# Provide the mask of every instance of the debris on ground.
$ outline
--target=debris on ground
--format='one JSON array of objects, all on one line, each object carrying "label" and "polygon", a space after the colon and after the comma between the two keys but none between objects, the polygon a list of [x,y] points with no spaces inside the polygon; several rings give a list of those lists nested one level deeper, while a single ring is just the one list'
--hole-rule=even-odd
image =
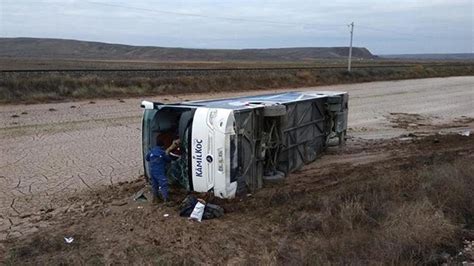
[{"label": "debris on ground", "polygon": [[114,206],[123,206],[127,204],[127,201],[125,200],[115,200],[117,201],[113,201],[111,204]]},{"label": "debris on ground", "polygon": [[198,201],[197,202],[197,198],[191,195],[188,195],[182,202],[180,206],[180,211],[179,215],[183,217],[189,217],[192,212],[194,208],[194,207]]},{"label": "debris on ground", "polygon": [[132,196],[133,200],[137,202],[142,203],[150,201],[150,203],[153,199],[153,193],[152,193],[150,185],[147,184],[143,187]]},{"label": "debris on ground", "polygon": [[204,212],[205,207],[206,205],[200,201],[198,201],[194,207],[194,208],[190,216],[189,217],[190,220],[194,220],[200,222],[201,222]]},{"label": "debris on ground", "polygon": [[74,240],[74,238],[72,237],[64,237],[64,239],[67,244],[71,244]]},{"label": "debris on ground", "polygon": [[190,217],[194,210],[197,204],[200,203],[205,205],[203,214],[202,215],[202,219],[206,220],[209,219],[218,218],[223,216],[224,214],[224,209],[221,207],[215,204],[207,203],[203,200],[199,199],[192,195],[188,195],[182,202],[180,208],[180,216],[185,217]]},{"label": "debris on ground", "polygon": [[470,130],[466,130],[459,133],[462,137],[463,136],[469,137],[470,135]]}]

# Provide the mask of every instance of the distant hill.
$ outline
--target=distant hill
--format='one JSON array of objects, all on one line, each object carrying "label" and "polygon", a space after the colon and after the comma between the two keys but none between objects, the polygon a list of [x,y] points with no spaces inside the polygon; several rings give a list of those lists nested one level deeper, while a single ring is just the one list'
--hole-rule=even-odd
[{"label": "distant hill", "polygon": [[394,59],[427,60],[457,60],[455,61],[464,60],[474,60],[474,53],[455,53],[451,54],[410,54],[388,55],[380,55],[380,58]]},{"label": "distant hill", "polygon": [[[57,39],[27,38],[0,38],[0,57],[7,58],[26,58],[49,59],[92,59],[115,60],[145,60],[168,61],[214,61],[237,60],[264,61],[295,61],[321,59],[331,59],[346,58],[348,53],[348,47],[338,47],[322,48],[318,47],[298,48],[241,49],[202,49],[172,48],[145,46],[137,46],[73,40]],[[377,58],[367,48],[353,48],[353,55],[356,58],[369,59]]]}]

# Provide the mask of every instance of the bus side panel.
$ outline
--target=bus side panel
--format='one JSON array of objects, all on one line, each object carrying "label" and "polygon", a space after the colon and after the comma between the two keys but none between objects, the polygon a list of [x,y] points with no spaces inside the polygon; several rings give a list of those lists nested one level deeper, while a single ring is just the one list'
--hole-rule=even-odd
[{"label": "bus side panel", "polygon": [[313,161],[321,155],[325,147],[327,127],[325,104],[328,98],[319,98],[311,100],[284,104],[287,106],[287,112],[285,125],[283,129],[283,148],[280,154],[279,159],[278,170],[289,173],[298,169],[304,165]]}]

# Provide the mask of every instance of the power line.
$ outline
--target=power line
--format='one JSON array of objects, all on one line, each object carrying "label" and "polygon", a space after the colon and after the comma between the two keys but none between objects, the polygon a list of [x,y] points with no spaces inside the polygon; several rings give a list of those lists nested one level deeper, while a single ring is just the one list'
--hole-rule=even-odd
[{"label": "power line", "polygon": [[85,1],[85,2],[96,5],[112,7],[128,9],[149,12],[157,13],[174,15],[179,16],[196,17],[201,18],[207,18],[237,22],[254,22],[268,24],[272,25],[289,26],[310,26],[333,27],[341,27],[346,26],[343,24],[324,24],[319,25],[311,23],[299,23],[285,22],[269,20],[265,20],[249,18],[242,18],[219,16],[213,16],[194,13],[179,12],[166,10],[145,8],[139,7],[128,6],[115,4],[104,3],[89,1]]},{"label": "power line", "polygon": [[[341,28],[347,26],[344,24],[325,24],[303,23],[286,22],[270,20],[266,20],[250,18],[242,18],[222,16],[217,16],[201,14],[184,12],[180,12],[167,10],[146,8],[116,4],[105,3],[90,1],[84,1],[90,4],[110,7],[149,12],[154,13],[166,14],[178,16],[191,17],[214,19],[227,21],[234,22],[253,22],[266,24],[270,25],[285,26],[312,27],[316,26],[323,27],[334,27]],[[438,38],[434,36],[430,36],[422,34],[413,34],[389,29],[385,29],[368,26],[360,25],[358,23],[358,27],[363,29],[380,32],[395,33],[393,34],[402,35],[415,37],[434,38]]]},{"label": "power line", "polygon": [[438,38],[438,37],[421,34],[416,33],[416,34],[409,33],[397,31],[396,30],[377,28],[373,27],[365,26],[358,25],[359,28],[366,29],[374,31],[390,33],[394,33],[399,35],[403,35],[415,37],[434,38]]}]

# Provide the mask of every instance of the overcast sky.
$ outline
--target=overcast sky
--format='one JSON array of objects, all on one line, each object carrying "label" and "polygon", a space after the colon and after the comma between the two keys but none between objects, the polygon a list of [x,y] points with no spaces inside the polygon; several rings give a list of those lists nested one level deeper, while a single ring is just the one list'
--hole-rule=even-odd
[{"label": "overcast sky", "polygon": [[348,23],[355,21],[354,45],[365,47],[377,54],[412,53],[473,53],[474,38],[474,0],[362,0],[358,1],[346,0],[313,1],[309,0],[178,0],[153,1],[139,0],[132,1],[120,0],[115,1],[95,0],[0,0],[0,36],[5,37],[40,37],[76,39],[140,45],[175,47],[210,48],[256,48],[279,47],[340,46],[347,46],[349,42]]}]

